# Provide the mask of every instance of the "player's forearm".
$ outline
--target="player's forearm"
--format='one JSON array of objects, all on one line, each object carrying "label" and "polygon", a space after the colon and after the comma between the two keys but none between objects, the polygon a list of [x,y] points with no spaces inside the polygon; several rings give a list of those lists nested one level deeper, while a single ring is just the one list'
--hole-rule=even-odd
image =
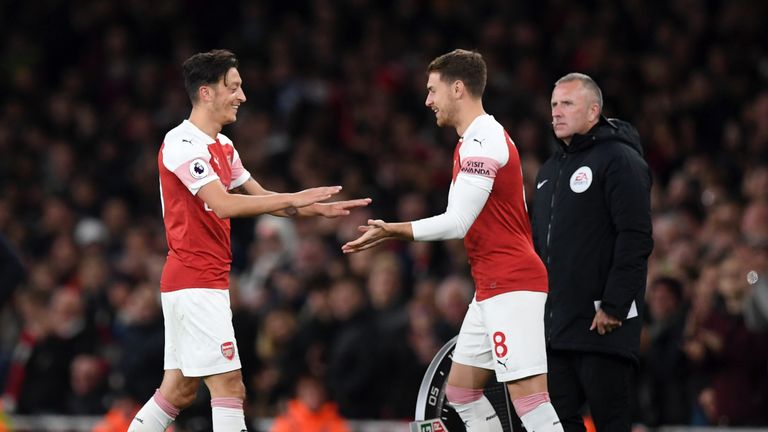
[{"label": "player's forearm", "polygon": [[225,199],[215,205],[209,205],[220,218],[245,217],[251,217],[268,213],[274,214],[278,212],[284,213],[280,215],[288,216],[292,205],[292,194],[272,194],[255,196],[236,194],[231,194]]},{"label": "player's forearm", "polygon": [[403,222],[399,223],[391,223],[387,224],[387,230],[391,235],[391,237],[409,241],[414,240],[413,230],[411,222]]},{"label": "player's forearm", "polygon": [[[260,186],[256,181],[251,178],[243,185],[230,191],[231,193],[255,196],[265,196],[278,194],[275,192],[267,190]],[[297,215],[310,215],[310,212],[306,211],[300,212],[304,209],[298,209],[294,207],[289,207],[281,210],[267,212],[271,215],[281,217],[293,217]],[[311,205],[306,207],[312,207]]]},{"label": "player's forearm", "polygon": [[319,209],[320,204],[316,203],[311,205],[295,209],[295,214],[289,216],[298,216],[302,217],[317,216],[323,214]]}]

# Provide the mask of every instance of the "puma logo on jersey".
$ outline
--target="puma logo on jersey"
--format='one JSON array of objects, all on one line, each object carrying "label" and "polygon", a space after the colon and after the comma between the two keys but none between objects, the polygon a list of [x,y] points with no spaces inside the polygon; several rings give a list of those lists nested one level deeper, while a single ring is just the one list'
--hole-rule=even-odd
[{"label": "puma logo on jersey", "polygon": [[193,141],[186,139],[182,139],[182,142],[186,142],[190,144],[191,146],[192,142]]},{"label": "puma logo on jersey", "polygon": [[485,140],[479,140],[475,138],[476,139],[472,139],[476,142],[481,146],[482,146],[482,145]]}]

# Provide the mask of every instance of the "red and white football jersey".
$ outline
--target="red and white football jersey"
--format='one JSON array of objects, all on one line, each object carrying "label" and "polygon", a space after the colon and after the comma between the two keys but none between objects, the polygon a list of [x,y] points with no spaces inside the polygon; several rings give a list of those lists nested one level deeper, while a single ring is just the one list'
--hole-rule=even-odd
[{"label": "red and white football jersey", "polygon": [[491,192],[484,206],[464,237],[464,242],[476,288],[476,300],[481,301],[499,294],[512,291],[548,291],[547,270],[533,248],[531,228],[525,201],[521,165],[516,147],[503,127],[491,115],[483,115],[474,120],[465,132],[454,152],[453,182],[459,174],[493,179]]},{"label": "red and white football jersey", "polygon": [[227,190],[243,185],[250,177],[250,173],[244,168],[231,140],[221,133],[214,139],[207,135],[188,120],[184,120],[181,124],[167,133],[158,155],[161,200],[169,252],[161,277],[161,292],[168,292],[188,288],[209,288],[228,289],[231,260],[230,229],[230,219],[221,219],[196,195],[201,187],[213,181],[220,181]]}]

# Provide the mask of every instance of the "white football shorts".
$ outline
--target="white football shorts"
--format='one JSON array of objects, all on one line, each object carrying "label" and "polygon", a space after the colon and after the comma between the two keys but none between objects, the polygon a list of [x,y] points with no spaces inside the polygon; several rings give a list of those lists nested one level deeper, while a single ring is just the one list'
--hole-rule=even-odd
[{"label": "white football shorts", "polygon": [[221,289],[192,288],[162,293],[161,298],[165,329],[164,370],[179,369],[185,377],[203,377],[240,369],[241,364],[233,330],[229,291]]},{"label": "white football shorts", "polygon": [[465,316],[451,361],[494,371],[499,382],[508,382],[547,372],[547,365],[544,328],[544,308],[547,294],[542,292],[524,291],[514,291],[495,296],[480,302],[473,299]]}]

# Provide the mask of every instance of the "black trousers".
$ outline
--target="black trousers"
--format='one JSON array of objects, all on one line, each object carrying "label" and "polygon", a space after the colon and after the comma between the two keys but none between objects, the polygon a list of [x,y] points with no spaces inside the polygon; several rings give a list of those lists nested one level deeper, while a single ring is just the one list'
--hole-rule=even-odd
[{"label": "black trousers", "polygon": [[559,350],[548,350],[548,388],[551,401],[561,421],[565,432],[582,432],[586,430],[582,418],[584,404],[588,404],[597,432],[629,432],[631,428],[631,397],[635,368],[631,360],[618,356],[596,353]]}]

